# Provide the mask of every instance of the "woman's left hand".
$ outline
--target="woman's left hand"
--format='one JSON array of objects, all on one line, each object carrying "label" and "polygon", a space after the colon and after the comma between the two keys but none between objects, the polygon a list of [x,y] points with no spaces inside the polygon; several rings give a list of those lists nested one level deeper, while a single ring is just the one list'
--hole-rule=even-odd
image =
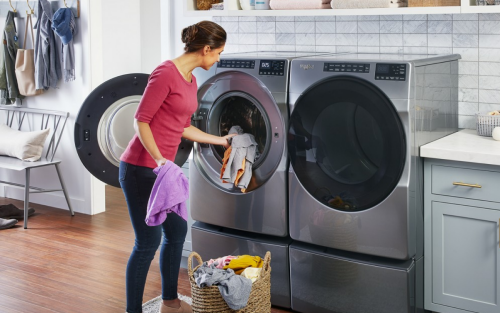
[{"label": "woman's left hand", "polygon": [[226,149],[230,147],[229,140],[231,138],[237,135],[238,134],[229,134],[227,135],[222,137],[220,137],[224,139],[224,143],[220,144],[225,147]]}]

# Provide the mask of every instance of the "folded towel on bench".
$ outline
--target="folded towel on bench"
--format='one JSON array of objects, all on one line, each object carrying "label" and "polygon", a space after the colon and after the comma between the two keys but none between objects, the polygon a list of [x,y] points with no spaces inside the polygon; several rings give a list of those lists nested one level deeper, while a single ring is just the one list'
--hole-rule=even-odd
[{"label": "folded towel on bench", "polygon": [[270,0],[270,8],[274,10],[293,10],[314,9],[331,9],[330,2],[331,4],[331,0]]}]

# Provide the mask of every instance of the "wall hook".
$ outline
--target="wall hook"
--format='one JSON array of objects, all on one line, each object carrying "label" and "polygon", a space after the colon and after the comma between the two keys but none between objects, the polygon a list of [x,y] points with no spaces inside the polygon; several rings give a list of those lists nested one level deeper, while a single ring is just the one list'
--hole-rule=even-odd
[{"label": "wall hook", "polygon": [[12,5],[11,0],[9,0],[10,7],[11,7],[14,13],[17,13],[17,11]]},{"label": "wall hook", "polygon": [[30,0],[27,0],[27,4],[29,9],[31,10],[29,12],[28,10],[26,11],[27,15],[33,14],[34,16],[34,9],[30,6],[29,1]]}]

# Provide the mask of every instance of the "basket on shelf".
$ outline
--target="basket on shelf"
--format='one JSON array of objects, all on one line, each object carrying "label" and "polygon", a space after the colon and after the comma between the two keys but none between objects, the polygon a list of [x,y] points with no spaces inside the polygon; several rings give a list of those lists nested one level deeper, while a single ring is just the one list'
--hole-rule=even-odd
[{"label": "basket on shelf", "polygon": [[[201,288],[197,286],[194,276],[194,272],[200,267],[203,262],[199,254],[195,252],[191,253],[188,258],[188,274],[191,287],[192,301],[192,309],[194,313],[271,313],[271,300],[270,287],[271,269],[270,265],[271,259],[271,253],[268,251],[265,256],[262,269],[259,278],[253,283],[247,306],[239,310],[232,310],[225,302],[220,293],[218,286],[205,287]],[[195,257],[199,264],[193,270],[192,261]]]},{"label": "basket on shelf", "polygon": [[483,114],[479,113],[477,114],[476,115],[476,124],[477,134],[481,136],[491,137],[492,136],[492,132],[495,127],[500,127],[500,115],[495,115]]},{"label": "basket on shelf", "polygon": [[408,0],[408,7],[429,7],[448,6],[460,6],[460,0]]},{"label": "basket on shelf", "polygon": [[211,9],[213,3],[214,4],[222,2],[221,0],[197,0],[197,9],[200,10],[207,10]]}]

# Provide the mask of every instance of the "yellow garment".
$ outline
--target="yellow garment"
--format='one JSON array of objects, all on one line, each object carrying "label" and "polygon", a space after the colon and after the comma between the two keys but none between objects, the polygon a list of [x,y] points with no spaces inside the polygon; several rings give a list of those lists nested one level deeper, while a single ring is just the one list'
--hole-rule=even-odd
[{"label": "yellow garment", "polygon": [[252,283],[253,283],[258,279],[260,274],[262,270],[262,268],[247,267],[241,274],[241,276],[251,279]]},{"label": "yellow garment", "polygon": [[[225,151],[223,159],[223,164],[221,169],[220,178],[222,179],[224,173],[227,167],[227,163],[229,159],[229,157],[231,153],[232,148],[231,146]],[[223,180],[223,183],[228,183],[228,182]]]},{"label": "yellow garment", "polygon": [[225,268],[222,269],[229,269],[227,268],[233,269],[236,274],[241,274],[245,269],[249,267],[262,268],[263,264],[263,259],[258,256],[242,255],[237,258],[230,261],[229,265],[223,267]]}]

